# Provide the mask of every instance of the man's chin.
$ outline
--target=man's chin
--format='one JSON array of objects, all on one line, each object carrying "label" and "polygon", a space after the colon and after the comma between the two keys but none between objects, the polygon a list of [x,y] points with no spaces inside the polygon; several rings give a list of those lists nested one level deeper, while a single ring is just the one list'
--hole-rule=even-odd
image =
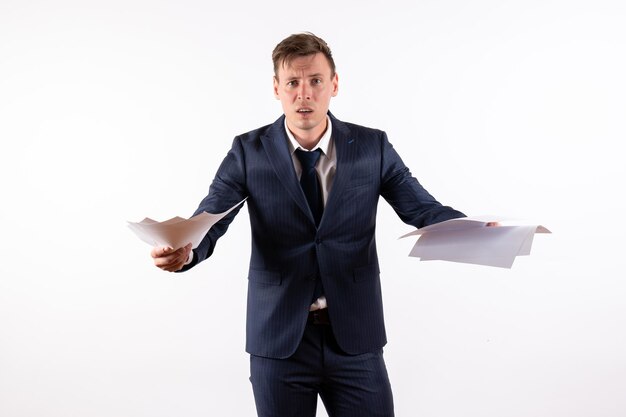
[{"label": "man's chin", "polygon": [[297,120],[289,120],[288,118],[288,125],[292,126],[297,129],[302,130],[310,130],[314,128],[317,124],[311,119],[306,119],[304,120],[300,118],[295,119]]}]

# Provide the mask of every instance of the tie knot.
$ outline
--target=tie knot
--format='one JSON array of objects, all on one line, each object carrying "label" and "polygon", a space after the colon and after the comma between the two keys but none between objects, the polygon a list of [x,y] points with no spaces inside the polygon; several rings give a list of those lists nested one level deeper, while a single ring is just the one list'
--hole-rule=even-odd
[{"label": "tie knot", "polygon": [[321,155],[321,149],[318,148],[314,151],[305,151],[301,149],[296,149],[296,155],[305,170],[310,169],[315,167]]}]

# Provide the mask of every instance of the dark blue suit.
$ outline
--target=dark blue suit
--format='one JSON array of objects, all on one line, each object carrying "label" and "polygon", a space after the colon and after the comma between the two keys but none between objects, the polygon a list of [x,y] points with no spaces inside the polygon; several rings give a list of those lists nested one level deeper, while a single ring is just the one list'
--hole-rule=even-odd
[{"label": "dark blue suit", "polygon": [[[321,279],[327,300],[332,331],[340,349],[350,355],[379,351],[386,342],[375,235],[376,215],[379,196],[383,196],[405,223],[419,227],[464,215],[436,201],[412,176],[382,131],[342,122],[331,116],[332,132],[337,158],[336,175],[318,228],[315,223],[295,173],[284,127],[284,115],[274,123],[235,138],[231,149],[218,170],[207,197],[200,204],[196,212],[222,212],[247,197],[252,233],[252,244],[249,271],[246,350],[252,355],[277,359],[290,357],[297,349],[303,337],[316,279]],[[187,269],[210,256],[219,237],[224,234],[235,215],[234,211],[213,227],[194,251],[194,259]]]}]

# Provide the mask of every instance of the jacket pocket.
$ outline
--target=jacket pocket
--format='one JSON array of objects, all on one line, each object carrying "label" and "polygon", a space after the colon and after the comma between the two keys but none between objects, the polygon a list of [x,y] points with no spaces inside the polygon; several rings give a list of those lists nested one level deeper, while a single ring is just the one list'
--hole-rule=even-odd
[{"label": "jacket pocket", "polygon": [[262,284],[273,285],[282,285],[282,277],[280,272],[260,270],[250,270],[248,277],[249,281],[250,281]]},{"label": "jacket pocket", "polygon": [[353,276],[354,282],[361,282],[377,278],[380,272],[378,264],[369,265],[362,267],[356,268],[353,272]]}]

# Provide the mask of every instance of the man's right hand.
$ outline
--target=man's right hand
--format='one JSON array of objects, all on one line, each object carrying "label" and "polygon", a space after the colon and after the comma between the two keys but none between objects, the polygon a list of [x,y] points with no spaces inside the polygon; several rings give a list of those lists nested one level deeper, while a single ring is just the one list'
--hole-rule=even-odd
[{"label": "man's right hand", "polygon": [[185,246],[176,250],[166,246],[154,247],[151,252],[151,256],[153,259],[155,266],[165,271],[174,272],[180,270],[186,264],[193,245],[190,243]]}]

